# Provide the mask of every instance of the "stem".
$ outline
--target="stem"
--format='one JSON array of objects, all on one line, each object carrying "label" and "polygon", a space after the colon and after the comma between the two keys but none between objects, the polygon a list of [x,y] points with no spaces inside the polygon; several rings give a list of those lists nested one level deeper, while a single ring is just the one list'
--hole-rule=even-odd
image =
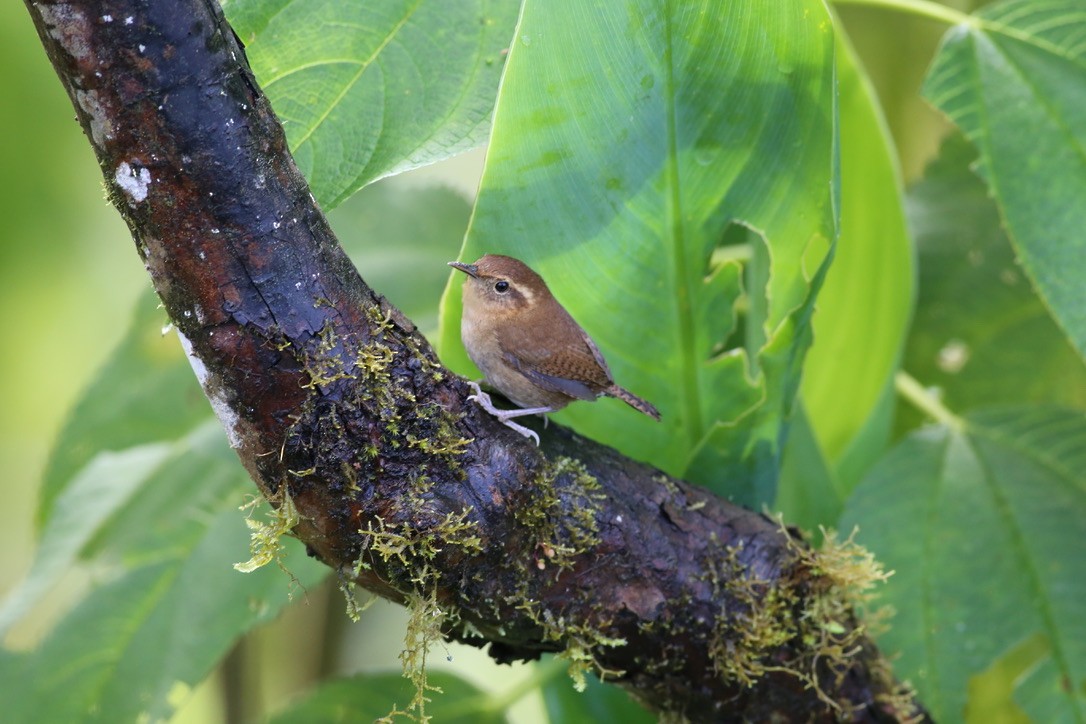
[{"label": "stem", "polygon": [[872,7],[883,7],[898,10],[929,19],[948,23],[952,25],[961,24],[975,25],[977,21],[973,16],[928,0],[834,0],[834,5],[858,5]]},{"label": "stem", "polygon": [[909,374],[900,370],[895,377],[895,388],[901,397],[908,401],[917,409],[950,428],[956,430],[962,430],[966,424],[963,419],[955,415],[943,405],[941,401]]}]

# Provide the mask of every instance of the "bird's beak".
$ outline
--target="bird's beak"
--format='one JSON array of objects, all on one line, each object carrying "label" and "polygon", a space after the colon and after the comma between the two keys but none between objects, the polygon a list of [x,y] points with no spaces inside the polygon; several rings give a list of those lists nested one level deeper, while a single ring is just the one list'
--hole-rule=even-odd
[{"label": "bird's beak", "polygon": [[452,262],[448,262],[448,265],[465,273],[472,277],[478,277],[478,268],[474,265],[454,261]]}]

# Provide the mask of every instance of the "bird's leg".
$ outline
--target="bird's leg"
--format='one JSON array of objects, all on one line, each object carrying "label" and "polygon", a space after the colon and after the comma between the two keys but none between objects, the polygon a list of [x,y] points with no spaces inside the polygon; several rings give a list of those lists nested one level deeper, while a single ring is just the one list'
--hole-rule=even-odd
[{"label": "bird's leg", "polygon": [[474,400],[481,407],[507,426],[524,436],[533,439],[536,445],[539,446],[539,438],[537,433],[517,423],[511,421],[511,418],[533,414],[543,414],[554,411],[552,407],[544,407],[504,410],[495,407],[489,395],[481,390],[480,386],[476,382],[468,381],[468,385],[473,389],[474,394],[468,396],[467,400]]}]

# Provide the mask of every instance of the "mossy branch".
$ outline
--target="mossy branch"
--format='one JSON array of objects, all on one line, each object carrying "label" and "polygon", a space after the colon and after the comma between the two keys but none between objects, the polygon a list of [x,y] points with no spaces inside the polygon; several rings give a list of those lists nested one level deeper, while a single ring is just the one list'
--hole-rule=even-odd
[{"label": "mossy branch", "polygon": [[552,426],[539,449],[468,403],[465,382],[444,369],[412,324],[365,284],[338,245],[288,152],[282,129],[257,86],[216,0],[84,0],[62,3],[26,0],[40,37],[100,161],[110,198],[121,213],[207,394],[243,464],[271,504],[294,503],[283,516],[310,551],[348,580],[399,602],[424,601],[444,636],[485,646],[498,661],[537,658],[542,652],[564,652],[577,668],[591,670],[626,688],[653,710],[697,720],[895,720],[916,713],[853,614],[852,602],[834,569],[777,523]]}]

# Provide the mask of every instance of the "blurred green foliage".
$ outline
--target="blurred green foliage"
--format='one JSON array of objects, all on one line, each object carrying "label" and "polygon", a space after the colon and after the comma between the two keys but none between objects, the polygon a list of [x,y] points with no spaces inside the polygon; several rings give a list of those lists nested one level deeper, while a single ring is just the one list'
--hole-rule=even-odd
[{"label": "blurred green foliage", "polygon": [[[862,540],[899,571],[886,594],[904,613],[885,639],[941,721],[1083,719],[1083,566],[1074,554],[1085,540],[1082,413],[1021,407],[1040,402],[1086,408],[1086,378],[1080,358],[1033,291],[1008,242],[1046,252],[1045,216],[1036,212],[1054,179],[1022,176],[1009,241],[999,225],[1008,202],[969,171],[978,151],[954,136],[931,166],[950,125],[921,99],[920,87],[947,26],[931,19],[843,0],[837,10],[859,60],[838,42],[841,121],[841,247],[815,322],[816,345],[784,458],[777,506],[802,525],[859,523]],[[70,642],[108,650],[123,611],[153,611],[130,641],[136,659],[111,649],[98,662],[154,681],[144,700],[115,689],[83,694],[119,713],[172,711],[239,632],[274,614],[290,582],[274,570],[256,585],[227,570],[212,597],[197,596],[184,608],[214,616],[230,595],[265,594],[207,638],[186,642],[188,658],[156,657],[156,642],[200,623],[170,627],[171,610],[159,600],[192,554],[206,566],[226,565],[244,537],[233,503],[247,484],[225,464],[231,457],[197,393],[174,336],[159,337],[162,322],[126,228],[101,193],[101,176],[22,6],[0,7],[0,57],[5,102],[0,104],[3,234],[0,250],[0,332],[0,457],[5,504],[0,532],[0,598],[30,568],[35,500],[50,443],[65,428],[48,477],[47,527],[29,590],[4,603],[13,617],[59,579],[60,601],[30,615],[2,641],[0,681],[50,695],[37,667],[56,668]],[[243,640],[180,717],[198,721],[260,718],[315,682],[362,669],[393,668],[399,644],[378,638],[400,624],[363,624],[364,644],[348,646],[339,595],[313,583],[322,572],[308,570],[309,587],[275,635],[258,629]],[[368,187],[329,215],[364,278],[433,334],[448,260],[457,256],[471,214],[470,201],[447,189],[421,187],[398,178]],[[433,128],[414,118],[426,104],[389,103],[408,122],[368,150],[317,190],[329,206],[369,181],[481,140],[493,89],[500,29],[460,27],[484,46],[456,59],[483,63],[463,79],[464,98],[444,97],[442,108],[456,118],[447,135],[412,143]],[[572,694],[559,666],[523,667],[518,685],[456,649],[457,671],[444,682],[452,693],[434,709],[450,716],[503,718],[511,700],[533,691],[539,704],[513,719],[567,721],[628,711],[629,703],[614,688],[594,685],[585,696]],[[1073,20],[1073,0],[1015,0],[987,14],[1013,24],[1036,8],[1039,43],[1024,49],[1002,36],[992,42],[1039,75],[1043,98],[1061,98],[1058,118],[1072,140],[1086,138],[1082,47],[1086,19]],[[956,38],[941,63],[934,94],[981,148],[987,181],[1024,170],[1044,174],[1045,159],[1031,156],[1031,139],[1011,133],[1010,151],[974,122],[980,92],[960,94],[964,67],[981,67]],[[124,524],[133,511],[177,509],[149,480],[186,471],[181,463],[157,467],[179,450],[195,452],[202,486],[183,528],[187,548]],[[357,681],[336,678],[283,714],[284,720],[342,716],[352,699],[389,690],[395,680],[368,675]],[[923,417],[912,407],[896,407],[891,372],[900,356],[904,370],[942,391],[944,426],[915,432]],[[76,473],[89,461],[132,485],[96,499],[101,517],[65,522],[95,488]],[[483,192],[504,191],[527,176],[499,165],[537,141],[512,122]],[[485,214],[468,248],[505,243],[511,205],[526,201],[519,187]],[[260,34],[290,0],[233,2],[248,42]],[[1077,325],[1076,289],[1054,278],[1074,264],[1049,263],[1040,282],[1058,291],[1048,302]],[[124,574],[91,591],[71,613],[62,610],[88,592],[86,583],[62,570],[76,557]],[[64,428],[72,403],[124,335],[138,297],[138,321]],[[335,133],[303,150],[305,168],[328,171],[320,156],[336,157]],[[388,70],[407,67],[426,39],[408,36]],[[530,238],[508,241],[526,259],[562,241]],[[511,24],[515,4],[478,1],[472,4]],[[1076,207],[1071,203],[1059,233],[1081,243]],[[62,621],[37,655],[23,653],[58,617]],[[274,73],[277,54],[260,44],[258,72]],[[591,428],[597,406],[583,406],[566,419]],[[289,654],[260,657],[272,640],[290,641]],[[69,718],[81,702],[56,699],[54,713]],[[118,457],[93,458],[96,446],[130,447]],[[827,246],[802,259],[809,280]],[[529,203],[552,203],[545,178]],[[956,0],[945,5],[967,13],[987,3]],[[1048,154],[1063,157],[1069,143],[1048,138]],[[919,265],[915,306],[910,297],[913,253]],[[283,38],[307,29],[279,18]],[[527,114],[541,136],[556,124]],[[139,391],[161,388],[175,395],[146,400]],[[617,359],[623,375],[637,375],[637,365]],[[531,224],[572,219],[545,212]],[[990,27],[967,38],[985,47]],[[1011,410],[979,410],[994,403],[1020,405]],[[1073,163],[1061,174],[1083,184]],[[1028,38],[1035,27],[1028,22],[1014,32]],[[459,183],[474,188],[477,169]],[[1039,22],[1046,11],[1064,25]],[[156,405],[181,414],[165,420]],[[1015,89],[995,82],[989,93]]]},{"label": "blurred green foliage", "polygon": [[0,441],[0,486],[5,500],[0,527],[0,595],[9,590],[27,568],[31,551],[37,488],[50,445],[75,398],[124,333],[136,294],[149,284],[124,223],[104,198],[101,176],[91,148],[75,120],[72,106],[43,52],[26,8],[20,3],[5,3],[0,9],[0,86],[5,101],[0,104],[0,311]]}]

